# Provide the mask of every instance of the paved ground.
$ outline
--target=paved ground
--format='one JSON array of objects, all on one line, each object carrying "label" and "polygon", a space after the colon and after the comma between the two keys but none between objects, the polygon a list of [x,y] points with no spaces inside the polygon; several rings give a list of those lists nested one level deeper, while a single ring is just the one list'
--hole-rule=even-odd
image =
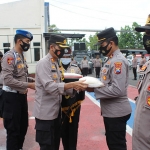
[{"label": "paved ground", "polygon": [[[77,149],[80,150],[108,150],[105,139],[105,135],[104,134],[105,132],[102,118],[100,115],[100,107],[99,102],[94,99],[94,94],[92,93],[86,93],[86,97],[82,105],[80,120],[79,126],[78,143]],[[29,126],[28,131],[24,145],[24,150],[39,150],[39,146],[38,145],[35,141],[35,132],[34,128],[35,122],[33,117],[32,114],[34,99],[34,92],[33,90],[29,90],[28,96],[29,114]],[[133,114],[130,121],[128,122],[127,135],[127,142],[128,150],[131,150],[132,138],[132,129],[134,113],[135,106],[134,101],[132,103],[130,104],[134,106],[132,107],[133,111]],[[134,99],[134,98],[137,94],[137,90],[134,86],[136,85],[138,81],[134,81],[130,79],[132,79],[132,73],[130,70],[130,78],[129,80],[133,86],[129,86],[128,89],[128,96],[130,99]],[[3,129],[2,119],[0,119],[0,150],[6,150],[5,146],[6,136],[4,128]],[[60,148],[60,150],[63,150],[62,145],[61,143]]]}]

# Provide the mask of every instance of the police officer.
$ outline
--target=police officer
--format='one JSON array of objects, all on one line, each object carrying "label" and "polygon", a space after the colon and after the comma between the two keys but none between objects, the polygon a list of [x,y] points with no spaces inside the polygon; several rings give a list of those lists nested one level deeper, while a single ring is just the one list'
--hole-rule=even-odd
[{"label": "police officer", "polygon": [[139,67],[142,68],[142,67],[146,62],[146,58],[144,57],[144,53],[143,55],[142,53],[140,62]]},{"label": "police officer", "polygon": [[[4,121],[3,119],[4,126],[7,132],[7,136],[6,149],[9,150],[17,150],[22,149],[24,141],[28,126],[28,115],[27,94],[27,88],[35,89],[34,79],[28,78],[28,69],[26,61],[24,57],[23,52],[28,51],[28,50],[30,46],[30,42],[33,38],[33,36],[30,32],[23,30],[16,30],[16,34],[14,38],[15,45],[14,48],[9,51],[3,56],[2,60],[2,64],[3,86],[3,91],[4,89],[3,96],[4,104],[3,115]],[[29,82],[34,82],[32,83],[27,83]]]},{"label": "police officer", "polygon": [[36,123],[35,127],[36,131],[36,140],[39,144],[41,150],[59,150],[60,137],[61,115],[61,106],[62,96],[63,94],[72,95],[75,91],[73,90],[84,90],[87,86],[88,85],[80,81],[67,83],[62,82],[63,77],[60,72],[58,64],[58,60],[60,57],[61,59],[64,54],[64,49],[69,47],[66,44],[66,39],[64,36],[58,35],[51,35],[49,42],[49,53],[42,59],[37,63],[36,72],[35,88],[36,88],[35,96],[34,111],[34,115],[36,119]]},{"label": "police officer", "polygon": [[[77,145],[78,129],[79,118],[80,116],[81,103],[84,99],[85,97],[85,93],[86,92],[82,91],[78,93],[76,93],[74,97],[66,96],[62,96],[62,125],[61,129],[62,137],[62,141],[64,149],[65,150],[76,150]],[[65,53],[61,59],[61,68],[62,72],[71,73],[81,74],[81,71],[77,64],[73,64],[69,61],[71,61],[70,56],[71,58],[71,49],[69,48],[65,50]],[[66,83],[76,81],[79,79],[75,78],[69,79],[65,78],[64,81]]]},{"label": "police officer", "polygon": [[[140,70],[140,74],[139,76],[140,80],[137,88],[138,88],[139,95],[136,101],[136,108],[135,113],[133,130],[132,141],[132,150],[150,150],[150,143],[149,139],[150,135],[150,113],[150,76],[149,71],[150,73],[150,61],[149,61],[144,64]],[[143,44],[148,53],[150,53],[150,15],[149,15],[145,26],[137,27],[134,29],[138,32],[145,32],[144,36],[143,37]]]},{"label": "police officer", "polygon": [[105,63],[101,71],[101,80],[105,85],[104,87],[92,89],[88,89],[88,91],[94,91],[95,93],[96,99],[100,99],[101,108],[101,112],[103,117],[106,133],[106,139],[109,150],[127,150],[126,143],[126,124],[128,120],[130,117],[131,111],[131,107],[127,97],[128,77],[129,72],[128,69],[128,62],[121,52],[118,46],[118,38],[113,28],[112,27],[107,29],[106,29],[101,32],[97,34],[98,38],[98,43],[96,43],[100,45],[100,50],[103,55],[109,57],[108,61],[106,62]]},{"label": "police officer", "polygon": [[132,65],[134,78],[133,80],[137,80],[137,63],[138,65],[136,55],[134,52],[133,55]]},{"label": "police officer", "polygon": [[100,74],[100,70],[102,66],[102,61],[99,57],[99,55],[97,55],[95,61],[94,60],[94,65],[96,73],[96,78],[99,78]]},{"label": "police officer", "polygon": [[87,76],[88,72],[89,64],[88,63],[88,59],[87,61],[86,56],[84,56],[83,60],[81,62],[81,67],[83,76]]}]

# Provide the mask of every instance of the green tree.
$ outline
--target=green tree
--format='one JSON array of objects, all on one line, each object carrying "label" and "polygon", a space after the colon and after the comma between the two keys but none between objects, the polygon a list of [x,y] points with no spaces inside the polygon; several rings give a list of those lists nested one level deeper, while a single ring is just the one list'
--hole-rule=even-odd
[{"label": "green tree", "polygon": [[97,48],[98,47],[94,44],[96,44],[98,40],[97,35],[97,33],[94,34],[96,35],[90,35],[88,40],[86,44],[87,44],[87,48],[88,46],[90,50],[96,50]]},{"label": "green tree", "polygon": [[62,32],[58,31],[58,27],[54,24],[53,24],[49,26],[48,29],[49,32],[61,33]]},{"label": "green tree", "polygon": [[135,22],[133,22],[132,27],[131,27],[127,25],[123,28],[121,26],[121,30],[119,34],[118,35],[119,41],[119,45],[120,49],[143,49],[142,38],[142,34],[138,32],[135,31],[135,27],[140,26]]}]

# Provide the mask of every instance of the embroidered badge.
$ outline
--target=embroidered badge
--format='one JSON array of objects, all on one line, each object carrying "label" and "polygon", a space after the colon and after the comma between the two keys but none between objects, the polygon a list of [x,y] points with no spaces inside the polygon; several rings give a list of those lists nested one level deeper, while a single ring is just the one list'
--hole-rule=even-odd
[{"label": "embroidered badge", "polygon": [[22,68],[22,66],[20,64],[16,67],[18,67],[18,69]]},{"label": "embroidered badge", "polygon": [[54,64],[53,66],[52,64],[52,69],[56,69]]},{"label": "embroidered badge", "polygon": [[147,103],[150,107],[150,95],[147,99]]},{"label": "embroidered badge", "polygon": [[71,97],[68,95],[66,95],[65,98],[68,99]]},{"label": "embroidered badge", "polygon": [[105,76],[103,76],[103,80],[106,80],[108,78]]},{"label": "embroidered badge", "polygon": [[54,62],[54,60],[55,59],[51,58],[51,61]]},{"label": "embroidered badge", "polygon": [[13,60],[12,56],[11,58],[10,56],[8,59],[7,57],[7,62],[9,65],[12,64]]},{"label": "embroidered badge", "polygon": [[150,91],[150,84],[147,89],[147,91]]},{"label": "embroidered badge", "polygon": [[53,78],[56,79],[57,78],[57,74],[53,74]]},{"label": "embroidered badge", "polygon": [[19,57],[18,56],[17,61],[20,61],[22,59]]},{"label": "embroidered badge", "polygon": [[105,69],[103,69],[103,73],[105,74],[107,70]]},{"label": "embroidered badge", "polygon": [[120,62],[116,62],[115,64],[114,62],[115,68],[114,73],[117,74],[121,74],[122,63]]}]

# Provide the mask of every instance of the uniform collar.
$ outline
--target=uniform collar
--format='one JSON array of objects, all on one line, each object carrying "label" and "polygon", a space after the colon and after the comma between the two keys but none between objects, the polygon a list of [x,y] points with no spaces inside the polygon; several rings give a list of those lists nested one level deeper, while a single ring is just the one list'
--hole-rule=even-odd
[{"label": "uniform collar", "polygon": [[48,53],[47,56],[49,59],[49,61],[50,59],[52,63],[53,63],[57,62],[55,61],[54,60],[50,53]]}]

